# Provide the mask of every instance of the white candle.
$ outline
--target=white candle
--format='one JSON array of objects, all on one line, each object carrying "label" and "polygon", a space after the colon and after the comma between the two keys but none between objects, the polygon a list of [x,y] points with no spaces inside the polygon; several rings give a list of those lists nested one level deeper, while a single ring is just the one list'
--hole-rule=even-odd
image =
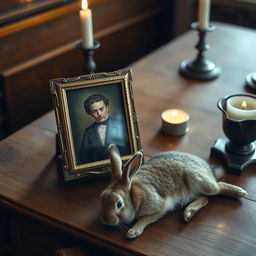
[{"label": "white candle", "polygon": [[209,26],[209,22],[210,6],[210,0],[199,0],[198,18],[199,28],[202,29],[207,29]]},{"label": "white candle", "polygon": [[230,97],[227,101],[226,106],[226,110],[228,114],[228,116],[232,119],[237,120],[256,119],[256,99],[252,97],[246,96],[233,96],[235,97]]},{"label": "white candle", "polygon": [[84,48],[91,48],[94,46],[93,41],[93,31],[92,14],[91,9],[88,9],[88,5],[87,0],[82,0],[82,10],[80,10],[80,18],[82,34],[82,44]]},{"label": "white candle", "polygon": [[162,128],[163,132],[169,135],[173,135],[177,136],[178,135],[182,135],[188,131],[188,123],[189,117],[188,113],[180,109],[167,109],[169,110],[165,110],[161,115],[162,121]]}]

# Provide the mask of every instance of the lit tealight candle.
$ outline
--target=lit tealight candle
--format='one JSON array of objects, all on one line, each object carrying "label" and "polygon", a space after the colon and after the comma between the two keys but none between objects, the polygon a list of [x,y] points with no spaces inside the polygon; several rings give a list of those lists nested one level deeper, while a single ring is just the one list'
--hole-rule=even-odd
[{"label": "lit tealight candle", "polygon": [[207,29],[209,27],[209,23],[210,7],[210,0],[199,0],[198,18],[198,22],[200,30],[201,29]]},{"label": "lit tealight candle", "polygon": [[189,114],[186,112],[182,110],[178,109],[167,109],[169,110],[165,110],[161,115],[162,121],[162,131],[167,134],[170,135],[174,135],[176,136],[185,134],[188,130],[188,126]]},{"label": "lit tealight candle", "polygon": [[226,110],[228,114],[228,116],[232,119],[237,120],[256,119],[256,99],[252,97],[246,96],[233,96],[235,97],[230,97],[227,101],[226,106]]},{"label": "lit tealight candle", "polygon": [[94,45],[93,41],[93,31],[92,14],[91,9],[88,8],[88,5],[87,0],[82,0],[82,10],[80,10],[80,17],[82,36],[82,44],[84,48],[93,48]]}]

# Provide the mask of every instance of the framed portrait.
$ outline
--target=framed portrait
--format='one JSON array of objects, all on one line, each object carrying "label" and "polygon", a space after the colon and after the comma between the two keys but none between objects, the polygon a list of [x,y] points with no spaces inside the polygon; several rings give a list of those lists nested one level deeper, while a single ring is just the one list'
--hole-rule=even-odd
[{"label": "framed portrait", "polygon": [[64,180],[71,180],[90,175],[99,175],[110,171],[110,162],[108,154],[108,145],[115,144],[119,149],[123,162],[127,161],[136,151],[141,150],[137,119],[134,104],[134,99],[132,87],[132,75],[130,70],[119,70],[114,72],[91,74],[70,78],[50,79],[50,86],[55,112],[58,133],[57,136],[57,142],[63,166]]}]

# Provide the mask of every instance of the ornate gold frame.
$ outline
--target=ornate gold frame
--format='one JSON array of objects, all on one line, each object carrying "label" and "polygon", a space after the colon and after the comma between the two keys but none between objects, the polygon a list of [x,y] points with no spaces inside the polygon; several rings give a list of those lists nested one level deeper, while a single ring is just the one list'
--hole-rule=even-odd
[{"label": "ornate gold frame", "polygon": [[137,151],[141,149],[137,120],[134,104],[134,99],[132,87],[132,77],[131,70],[120,70],[112,72],[92,74],[80,76],[72,78],[63,78],[50,80],[50,85],[53,102],[54,107],[58,133],[58,141],[63,167],[64,180],[71,180],[90,175],[99,175],[110,171],[110,160],[104,160],[83,164],[78,164],[75,152],[74,137],[71,125],[71,119],[67,96],[68,91],[80,89],[85,90],[97,87],[116,84],[121,87],[122,99],[125,111],[124,115],[126,120],[126,124],[128,132],[129,145],[131,153],[130,155],[121,156],[124,163],[127,160]]}]

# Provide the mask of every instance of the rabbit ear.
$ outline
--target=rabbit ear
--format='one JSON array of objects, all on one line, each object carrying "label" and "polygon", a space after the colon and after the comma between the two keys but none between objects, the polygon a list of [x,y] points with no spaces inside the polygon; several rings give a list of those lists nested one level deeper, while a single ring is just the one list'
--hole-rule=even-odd
[{"label": "rabbit ear", "polygon": [[142,163],[143,153],[139,151],[133,155],[125,165],[124,168],[122,178],[123,178],[123,182],[130,186],[132,179],[135,175],[141,166]]},{"label": "rabbit ear", "polygon": [[110,144],[108,150],[111,164],[112,168],[112,181],[118,179],[122,176],[122,162],[119,151],[116,145],[112,144]]}]

